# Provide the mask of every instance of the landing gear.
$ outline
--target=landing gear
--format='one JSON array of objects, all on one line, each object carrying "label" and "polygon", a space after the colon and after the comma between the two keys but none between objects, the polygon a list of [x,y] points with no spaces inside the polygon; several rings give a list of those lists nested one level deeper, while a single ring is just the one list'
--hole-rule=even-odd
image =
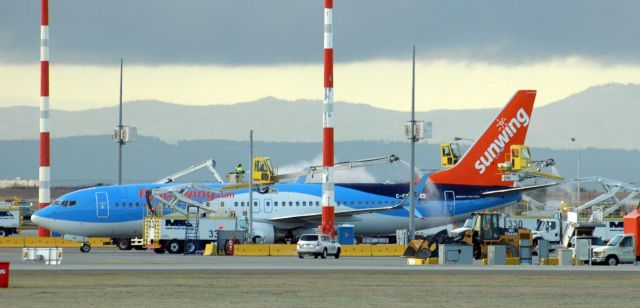
[{"label": "landing gear", "polygon": [[91,248],[91,246],[87,243],[82,243],[84,244],[80,247],[80,251],[83,253],[87,253],[90,252]]}]

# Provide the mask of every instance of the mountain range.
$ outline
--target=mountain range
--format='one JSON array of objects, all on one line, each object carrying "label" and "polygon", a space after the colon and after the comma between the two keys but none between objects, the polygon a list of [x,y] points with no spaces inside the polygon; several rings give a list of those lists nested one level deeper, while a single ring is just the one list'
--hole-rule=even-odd
[{"label": "mountain range", "polygon": [[[124,125],[136,126],[140,136],[154,137],[172,144],[182,141],[207,140],[248,141],[249,130],[253,128],[256,140],[267,142],[316,142],[322,139],[321,126],[322,102],[307,100],[288,101],[268,97],[256,101],[225,105],[192,106],[156,101],[131,101],[124,104]],[[591,147],[606,149],[640,149],[640,142],[637,135],[640,130],[640,84],[608,84],[590,88],[561,100],[534,109],[527,143],[532,146],[554,149],[571,149]],[[335,106],[336,120],[336,141],[366,141],[399,142],[404,141],[403,124],[411,117],[408,112],[381,109],[364,104],[337,102]],[[416,113],[416,119],[433,122],[433,135],[429,142],[436,143],[459,137],[474,139],[484,130],[497,113],[499,109],[476,109],[472,110],[438,110]],[[71,111],[51,109],[51,129],[53,138],[108,135],[117,124],[118,108],[114,107]],[[34,140],[38,138],[38,126],[39,108],[32,106],[0,107],[3,119],[0,123],[0,140]],[[505,104],[513,93],[505,92]],[[573,136],[578,143],[569,141]],[[55,98],[51,104],[55,108]]]}]

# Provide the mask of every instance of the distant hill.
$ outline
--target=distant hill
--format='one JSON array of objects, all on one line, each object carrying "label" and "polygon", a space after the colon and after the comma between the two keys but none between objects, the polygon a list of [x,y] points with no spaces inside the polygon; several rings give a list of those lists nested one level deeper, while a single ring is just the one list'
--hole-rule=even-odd
[{"label": "distant hill", "polygon": [[[249,166],[249,146],[247,141],[208,140],[186,141],[170,144],[153,137],[141,137],[135,142],[128,144],[124,147],[123,176],[125,183],[154,181],[194,164],[210,159],[217,160],[217,170],[223,175],[240,163]],[[54,186],[83,185],[98,183],[115,183],[117,179],[117,145],[106,135],[52,139],[51,143],[52,181]],[[630,182],[640,182],[640,150],[613,150],[586,148],[581,151],[581,176],[602,176]],[[274,165],[282,172],[298,171],[305,166],[321,164],[321,143],[265,142],[255,142],[255,154],[272,157]],[[0,141],[0,179],[20,177],[38,179],[38,140]],[[409,161],[409,142],[359,141],[347,141],[336,143],[336,162],[397,154],[402,160]],[[399,162],[394,164],[335,174],[339,181],[369,182],[374,181],[402,181],[408,179],[409,171],[406,163]],[[556,158],[557,170],[563,175],[570,178],[576,177],[576,150],[555,150],[544,148],[532,148],[534,159]],[[416,147],[416,165],[423,169],[439,169],[439,145],[421,142]],[[204,169],[183,180],[188,181],[212,180],[212,176]]]},{"label": "distant hill", "polygon": [[[155,137],[170,143],[186,140],[221,140],[240,141],[248,139],[248,131],[254,128],[256,140],[275,142],[315,142],[321,140],[321,121],[322,105],[320,101],[286,101],[269,97],[256,101],[229,105],[187,106],[155,101],[139,101],[127,102],[124,106],[124,124],[138,127],[138,134]],[[640,130],[640,85],[610,84],[591,88],[556,102],[535,109],[527,143],[533,146],[561,149],[577,147],[568,140],[575,136],[582,147],[629,149],[640,149],[640,142],[637,135]],[[336,141],[373,141],[396,142],[403,141],[402,126],[410,117],[409,113],[375,108],[369,105],[338,102],[335,107],[336,117]],[[433,143],[449,140],[456,136],[475,139],[489,124],[498,111],[497,109],[481,109],[477,110],[439,110],[417,113],[415,118],[433,122]],[[117,121],[117,107],[76,111],[51,110],[52,136],[56,138],[75,136],[100,135],[110,134]],[[38,135],[38,107],[0,107],[3,119],[0,123],[0,140],[36,139]],[[513,93],[505,91],[505,103]]]}]

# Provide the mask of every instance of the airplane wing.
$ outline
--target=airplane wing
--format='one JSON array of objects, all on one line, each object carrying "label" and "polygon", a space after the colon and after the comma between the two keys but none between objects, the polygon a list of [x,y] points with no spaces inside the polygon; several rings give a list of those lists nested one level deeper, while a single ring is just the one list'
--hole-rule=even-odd
[{"label": "airplane wing", "polygon": [[557,185],[561,183],[555,182],[551,183],[548,183],[544,184],[527,186],[523,187],[517,187],[506,189],[490,191],[485,192],[481,193],[481,196],[486,197],[491,197],[521,192],[538,189],[544,188]]},{"label": "airplane wing", "polygon": [[[398,203],[394,205],[390,206],[376,208],[356,209],[340,211],[335,213],[335,217],[346,217],[360,214],[364,214],[373,213],[392,210],[402,208],[407,200],[407,196]],[[298,222],[303,221],[316,220],[321,219],[322,215],[321,213],[312,213],[308,214],[294,215],[286,216],[274,217],[262,220],[268,222]],[[426,182],[429,176],[428,174],[424,174],[415,185],[415,191],[419,192],[423,190],[426,184]]]},{"label": "airplane wing", "polygon": [[[377,208],[357,209],[335,212],[335,217],[344,217],[356,215],[361,214],[373,213],[390,210],[402,208],[406,199],[408,198],[405,198],[397,204],[390,206]],[[322,215],[321,213],[311,213],[307,214],[295,215],[286,216],[274,217],[262,220],[268,222],[296,222],[313,220],[317,220],[321,219]]]}]

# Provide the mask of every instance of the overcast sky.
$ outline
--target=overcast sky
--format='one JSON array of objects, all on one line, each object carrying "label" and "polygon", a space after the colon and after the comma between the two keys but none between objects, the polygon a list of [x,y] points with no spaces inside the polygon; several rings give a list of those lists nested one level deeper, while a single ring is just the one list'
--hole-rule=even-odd
[{"label": "overcast sky", "polygon": [[[611,82],[640,82],[640,18],[640,1],[426,1],[336,0],[334,5],[336,100],[370,103],[383,108],[404,109],[397,102],[408,100],[411,46],[416,44],[418,55],[418,94],[431,104],[417,109],[499,107],[519,88],[537,88],[540,92],[539,103],[547,103],[593,85]],[[125,99],[157,99],[189,104],[233,103],[268,96],[290,99],[322,99],[323,0],[223,1],[85,1],[50,1],[50,45],[53,108],[71,109],[95,107],[113,103],[119,60],[123,56],[127,65]],[[0,6],[0,106],[37,103],[40,1],[2,0]]]}]

